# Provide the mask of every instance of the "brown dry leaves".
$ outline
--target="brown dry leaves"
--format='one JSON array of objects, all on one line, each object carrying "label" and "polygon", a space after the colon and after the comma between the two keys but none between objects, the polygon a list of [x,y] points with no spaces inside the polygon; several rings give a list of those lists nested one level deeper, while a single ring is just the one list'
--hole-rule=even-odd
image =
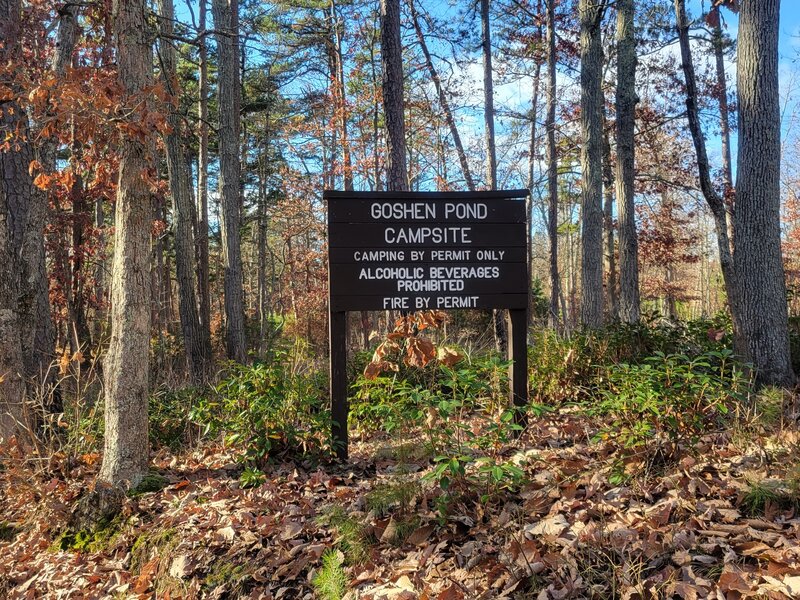
[{"label": "brown dry leaves", "polygon": [[[2,455],[6,468],[0,471],[0,507],[4,518],[18,530],[10,541],[0,541],[0,597],[125,598],[314,598],[311,582],[326,549],[339,547],[341,534],[318,519],[328,506],[340,506],[373,535],[366,562],[346,567],[350,600],[408,599],[443,600],[506,598],[584,598],[783,599],[800,597],[800,518],[791,510],[769,509],[766,518],[749,518],[739,506],[746,475],[765,468],[758,452],[746,453],[719,437],[703,441],[696,458],[688,457],[656,474],[616,487],[608,483],[608,468],[615,449],[608,444],[588,444],[595,425],[567,411],[533,423],[523,439],[505,451],[530,477],[523,489],[484,505],[461,497],[442,524],[435,509],[436,490],[423,484],[405,516],[397,513],[380,518],[365,511],[364,496],[378,485],[397,480],[395,458],[375,458],[378,447],[398,441],[378,438],[354,445],[351,466],[304,469],[293,464],[275,465],[265,484],[254,490],[239,489],[231,456],[211,445],[180,456],[160,455],[154,464],[171,482],[167,489],[126,500],[123,527],[101,552],[79,553],[48,550],[73,505],[98,469],[97,455],[87,455],[72,463],[59,456],[37,474],[22,466],[19,451]],[[385,532],[410,516],[416,520],[402,543]],[[413,465],[411,478],[421,476],[431,465],[422,459]]]}]

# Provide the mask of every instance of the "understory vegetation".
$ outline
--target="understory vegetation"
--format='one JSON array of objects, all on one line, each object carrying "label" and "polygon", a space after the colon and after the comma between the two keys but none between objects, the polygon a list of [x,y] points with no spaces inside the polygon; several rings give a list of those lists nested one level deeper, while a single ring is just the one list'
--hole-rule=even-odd
[{"label": "understory vegetation", "polygon": [[[531,403],[523,410],[508,408],[507,363],[492,350],[454,346],[434,327],[400,337],[371,356],[357,353],[351,365],[351,464],[339,466],[333,459],[325,367],[303,344],[277,344],[269,361],[225,367],[215,385],[201,388],[158,388],[149,399],[157,469],[129,494],[122,515],[94,529],[71,528],[68,507],[83,494],[81,485],[96,472],[102,437],[102,404],[70,407],[48,443],[59,448],[47,462],[4,458],[2,546],[16,556],[33,543],[45,544],[46,556],[0,569],[0,585],[10,590],[24,582],[41,591],[60,577],[81,572],[69,555],[93,554],[101,562],[123,559],[115,582],[95,575],[81,583],[117,597],[155,592],[173,597],[224,596],[276,597],[280,589],[324,599],[400,597],[473,598],[493,590],[508,597],[627,598],[730,590],[795,589],[800,566],[790,548],[800,508],[800,466],[796,428],[786,426],[793,406],[787,391],[755,388],[749,367],[734,360],[729,325],[723,318],[682,323],[655,320],[567,336],[537,332],[529,345]],[[35,483],[25,484],[37,501],[30,506],[16,490],[23,478]],[[60,564],[50,576],[36,571],[36,560]],[[785,575],[761,577],[766,560]],[[410,561],[428,575],[412,577],[403,560]],[[727,532],[723,538],[703,539],[705,529]],[[441,567],[435,574],[424,566],[429,559]],[[200,553],[197,541],[217,550]]]}]

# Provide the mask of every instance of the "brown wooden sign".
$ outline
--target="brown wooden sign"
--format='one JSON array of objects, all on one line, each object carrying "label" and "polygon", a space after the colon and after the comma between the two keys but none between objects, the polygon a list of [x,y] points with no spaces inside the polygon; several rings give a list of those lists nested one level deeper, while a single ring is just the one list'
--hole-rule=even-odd
[{"label": "brown wooden sign", "polygon": [[331,346],[331,393],[334,436],[340,458],[347,457],[346,312],[366,310],[443,310],[463,308],[509,309],[509,355],[512,360],[512,400],[518,405],[527,402],[526,314],[530,284],[527,269],[527,247],[526,190],[483,192],[324,192],[328,208],[330,342]]}]

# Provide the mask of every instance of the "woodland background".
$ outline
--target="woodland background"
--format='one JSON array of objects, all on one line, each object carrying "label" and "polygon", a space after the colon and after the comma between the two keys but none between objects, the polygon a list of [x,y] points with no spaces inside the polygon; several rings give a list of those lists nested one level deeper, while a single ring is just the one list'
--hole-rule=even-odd
[{"label": "woodland background", "polygon": [[[475,2],[290,0],[88,1],[0,0],[0,497],[1,597],[642,598],[791,598],[800,595],[796,375],[800,366],[799,304],[800,250],[797,7],[777,0],[480,0]],[[350,315],[352,460],[334,464],[327,387],[328,330],[325,189],[432,191],[529,188],[529,406],[508,407],[503,311],[401,314],[366,312]]]}]

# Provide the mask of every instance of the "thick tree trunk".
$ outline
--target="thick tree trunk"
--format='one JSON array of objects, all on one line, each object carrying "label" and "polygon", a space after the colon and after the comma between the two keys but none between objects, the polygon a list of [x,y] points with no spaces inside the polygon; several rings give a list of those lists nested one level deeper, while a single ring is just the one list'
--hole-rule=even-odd
[{"label": "thick tree trunk", "polygon": [[556,79],[556,63],[555,0],[547,0],[547,64],[548,78],[547,111],[545,126],[547,137],[548,193],[548,225],[550,280],[549,326],[555,328],[559,327],[559,299],[561,285],[558,264],[558,158],[555,135],[556,95],[557,86]]},{"label": "thick tree trunk", "polygon": [[243,295],[243,280],[240,236],[241,210],[239,181],[240,177],[239,135],[240,127],[239,41],[238,34],[238,0],[211,0],[215,26],[219,32],[216,36],[218,52],[219,152],[220,156],[219,185],[222,214],[221,227],[224,275],[226,328],[226,347],[228,358],[243,363],[246,358]]},{"label": "thick tree trunk", "polygon": [[744,354],[748,352],[745,341],[742,337],[742,321],[740,303],[740,285],[738,281],[738,270],[735,266],[728,224],[728,215],[725,201],[717,192],[712,184],[709,164],[704,137],[698,111],[696,81],[689,38],[689,26],[686,14],[685,0],[675,0],[676,19],[686,90],[687,119],[696,152],[700,186],[714,219],[721,268],[732,319],[735,347],[739,353]]},{"label": "thick tree trunk", "polygon": [[475,191],[475,186],[464,147],[446,93],[434,64],[421,27],[415,5],[413,0],[407,0],[417,38],[425,60],[426,67],[435,87],[438,99],[451,135],[468,191]]},{"label": "thick tree trunk", "polygon": [[[8,439],[26,426],[24,401],[25,387],[20,315],[18,303],[21,285],[20,252],[32,185],[27,175],[29,162],[32,158],[29,144],[12,144],[8,150],[0,151],[0,264],[4,265],[0,270],[0,379],[0,439]],[[0,59],[4,64],[19,59],[19,49],[18,39],[21,5],[19,0],[0,0],[0,38],[4,43],[0,47]],[[14,103],[6,103],[0,114],[0,138],[4,139],[8,136],[15,140],[19,121],[23,117]]]},{"label": "thick tree trunk", "polygon": [[[196,244],[197,242],[197,277],[199,308],[199,318],[202,331],[201,338],[210,340],[210,305],[209,266],[208,199],[209,136],[208,111],[208,66],[206,37],[202,36],[199,42],[199,98],[198,107],[199,123],[197,191],[198,214]],[[199,0],[199,27],[201,32],[205,32],[207,25],[207,0]]]},{"label": "thick tree trunk", "polygon": [[381,58],[383,69],[383,77],[382,81],[384,113],[388,152],[387,179],[387,188],[392,191],[405,191],[409,189],[406,161],[403,85],[402,49],[400,35],[400,9],[399,0],[381,0]]},{"label": "thick tree trunk", "polygon": [[[115,247],[112,270],[111,293],[111,338],[105,361],[105,433],[104,454],[99,479],[115,486],[136,486],[146,472],[148,465],[148,419],[150,315],[149,308],[149,282],[152,208],[149,186],[142,174],[151,167],[147,141],[131,136],[122,140],[119,147],[120,159],[115,214]],[[117,49],[118,81],[125,94],[123,102],[133,105],[142,102],[141,95],[150,83],[152,68],[152,48],[146,18],[146,2],[142,0],[115,0],[113,6],[114,29]]]},{"label": "thick tree trunk", "polygon": [[581,325],[593,328],[601,326],[603,321],[603,295],[602,234],[603,230],[602,181],[602,148],[603,144],[602,121],[603,98],[602,87],[602,71],[603,57],[600,26],[605,6],[595,0],[581,0],[579,4],[581,60],[581,113],[582,143],[581,154],[582,176],[581,297]]},{"label": "thick tree trunk", "polygon": [[636,89],[636,69],[637,63],[633,0],[617,0],[617,45],[616,130],[617,146],[616,191],[618,210],[620,286],[620,302],[618,315],[621,321],[628,323],[638,322],[641,312],[640,303],[637,229],[635,219],[634,191],[635,168],[635,111],[638,100]]},{"label": "thick tree trunk", "polygon": [[[45,265],[44,230],[47,214],[47,195],[34,187],[29,168],[34,157],[27,117],[12,97],[0,106],[0,139],[11,141],[8,147],[0,150],[0,256],[3,262],[0,298],[0,402],[0,437],[6,437],[36,424],[27,421],[24,409],[25,384],[29,384],[30,396],[39,392],[54,354],[54,330],[50,312],[47,275]],[[19,40],[22,6],[18,0],[0,0],[0,62],[11,64],[24,60]],[[12,81],[11,89],[19,92]]]},{"label": "thick tree trunk", "polygon": [[737,164],[736,205],[734,216],[736,276],[740,283],[741,323],[748,359],[756,366],[758,382],[789,387],[795,383],[790,354],[786,289],[781,250],[780,211],[781,190],[780,185],[781,135],[780,102],[778,76],[778,49],[780,0],[743,0],[739,19],[737,75],[739,118],[739,147]]},{"label": "thick tree trunk", "polygon": [[210,355],[210,338],[204,338],[197,307],[195,272],[195,247],[194,232],[196,221],[195,205],[191,192],[190,178],[184,153],[181,117],[176,111],[179,98],[177,70],[177,54],[172,44],[174,9],[172,0],[160,0],[161,18],[159,22],[162,36],[160,44],[163,80],[171,99],[167,120],[171,131],[164,136],[170,191],[172,199],[175,257],[179,302],[179,314],[187,363],[193,381],[202,382],[207,374]]}]

